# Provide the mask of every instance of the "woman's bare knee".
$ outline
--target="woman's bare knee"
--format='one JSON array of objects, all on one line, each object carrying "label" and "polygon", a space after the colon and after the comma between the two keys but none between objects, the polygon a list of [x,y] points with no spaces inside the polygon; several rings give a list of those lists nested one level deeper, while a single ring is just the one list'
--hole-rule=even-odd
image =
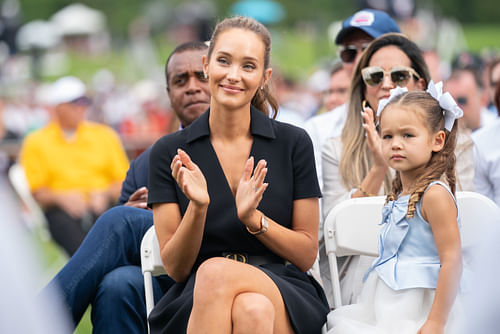
[{"label": "woman's bare knee", "polygon": [[233,304],[231,313],[233,326],[233,334],[252,333],[272,333],[274,326],[275,310],[271,301],[264,295],[257,293],[241,293],[235,297]]},{"label": "woman's bare knee", "polygon": [[208,298],[216,298],[221,297],[221,294],[227,294],[231,285],[228,280],[227,269],[228,264],[227,261],[232,261],[222,258],[217,257],[209,259],[202,263],[197,271],[194,292],[195,298],[199,298],[204,296]]}]

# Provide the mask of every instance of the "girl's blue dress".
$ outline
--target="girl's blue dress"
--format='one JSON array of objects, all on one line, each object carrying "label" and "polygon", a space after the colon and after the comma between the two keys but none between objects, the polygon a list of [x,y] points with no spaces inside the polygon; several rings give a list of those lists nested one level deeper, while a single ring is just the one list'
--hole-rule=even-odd
[{"label": "girl's blue dress", "polygon": [[[331,312],[328,316],[328,334],[337,334],[341,333],[350,334],[415,334],[426,320],[434,299],[435,290],[440,267],[440,261],[431,228],[428,222],[423,219],[421,212],[421,200],[417,203],[415,217],[406,219],[409,195],[404,195],[394,201],[390,201],[384,206],[382,216],[382,227],[379,239],[379,256],[374,262],[365,275],[365,283],[357,303],[341,307]],[[455,305],[450,315],[446,329],[446,333],[459,333],[458,329],[454,328],[456,321],[458,309]],[[427,189],[436,184],[440,185],[446,188],[457,204],[448,186],[438,180],[430,184]]]}]

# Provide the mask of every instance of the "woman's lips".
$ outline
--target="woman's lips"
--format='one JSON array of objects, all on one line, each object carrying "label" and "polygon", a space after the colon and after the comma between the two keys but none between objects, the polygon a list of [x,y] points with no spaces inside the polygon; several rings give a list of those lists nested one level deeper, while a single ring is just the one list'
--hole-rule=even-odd
[{"label": "woman's lips", "polygon": [[227,85],[220,85],[221,88],[225,91],[231,93],[238,93],[243,91],[243,89],[239,87],[235,86]]}]

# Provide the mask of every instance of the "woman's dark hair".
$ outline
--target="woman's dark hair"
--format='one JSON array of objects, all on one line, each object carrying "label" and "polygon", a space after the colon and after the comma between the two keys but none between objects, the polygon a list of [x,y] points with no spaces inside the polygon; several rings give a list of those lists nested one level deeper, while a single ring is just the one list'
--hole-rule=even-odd
[{"label": "woman's dark hair", "polygon": [[494,88],[495,90],[493,101],[497,109],[498,114],[500,117],[500,82],[498,82]]},{"label": "woman's dark hair", "polygon": [[419,74],[420,78],[424,78],[426,88],[431,78],[427,65],[423,57],[421,49],[413,42],[404,35],[400,33],[390,33],[381,36],[373,41],[365,50],[355,70],[354,78],[358,72],[364,100],[364,92],[366,88],[365,84],[361,77],[361,70],[366,67],[367,67],[374,53],[375,53],[382,48],[388,46],[395,46],[405,53],[411,62],[411,67]]},{"label": "woman's dark hair", "polygon": [[[270,64],[271,42],[271,35],[265,26],[257,21],[251,18],[240,16],[225,19],[217,24],[211,38],[207,56],[209,61],[214,47],[217,41],[218,36],[223,32],[230,29],[239,29],[252,31],[260,37],[265,45],[264,62],[264,69],[269,68]],[[275,118],[278,111],[278,104],[276,98],[272,95],[268,84],[267,83],[263,85],[262,89],[259,88],[252,99],[251,104],[258,109],[268,115],[270,107],[273,111],[272,117]]]}]

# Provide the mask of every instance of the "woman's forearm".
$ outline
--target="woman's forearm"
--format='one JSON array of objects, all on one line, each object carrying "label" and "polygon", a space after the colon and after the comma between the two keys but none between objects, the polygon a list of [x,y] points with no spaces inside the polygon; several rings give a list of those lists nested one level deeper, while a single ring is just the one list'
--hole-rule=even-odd
[{"label": "woman's forearm", "polygon": [[[292,263],[298,268],[303,271],[309,270],[313,264],[316,258],[318,250],[318,241],[319,207],[317,198],[308,198],[294,201],[292,218],[292,229],[280,225],[267,216],[268,228],[267,232],[257,235],[257,238],[268,248],[276,254]],[[253,231],[258,230],[254,227],[260,226],[261,212],[256,210],[250,221],[244,222]]]},{"label": "woman's forearm", "polygon": [[373,165],[370,170],[366,176],[362,181],[359,186],[357,191],[352,194],[352,198],[358,197],[377,196],[383,183],[387,172],[387,167]]},{"label": "woman's forearm", "polygon": [[268,248],[276,254],[293,264],[302,271],[306,271],[311,268],[316,258],[318,250],[317,233],[316,234],[316,238],[306,231],[298,231],[289,229],[278,224],[270,219],[268,219],[269,223],[268,231],[265,233],[258,236],[259,240]]},{"label": "woman's forearm", "polygon": [[[183,281],[188,277],[197,258],[201,245],[205,223],[208,205],[204,206],[198,206],[190,202],[184,216],[174,231],[165,236],[166,241],[161,248],[161,255],[164,266],[169,276],[176,281]],[[159,215],[155,216],[155,224],[160,225],[166,223],[165,221],[171,219],[171,217]],[[160,230],[157,226],[157,233],[161,233]]]}]

